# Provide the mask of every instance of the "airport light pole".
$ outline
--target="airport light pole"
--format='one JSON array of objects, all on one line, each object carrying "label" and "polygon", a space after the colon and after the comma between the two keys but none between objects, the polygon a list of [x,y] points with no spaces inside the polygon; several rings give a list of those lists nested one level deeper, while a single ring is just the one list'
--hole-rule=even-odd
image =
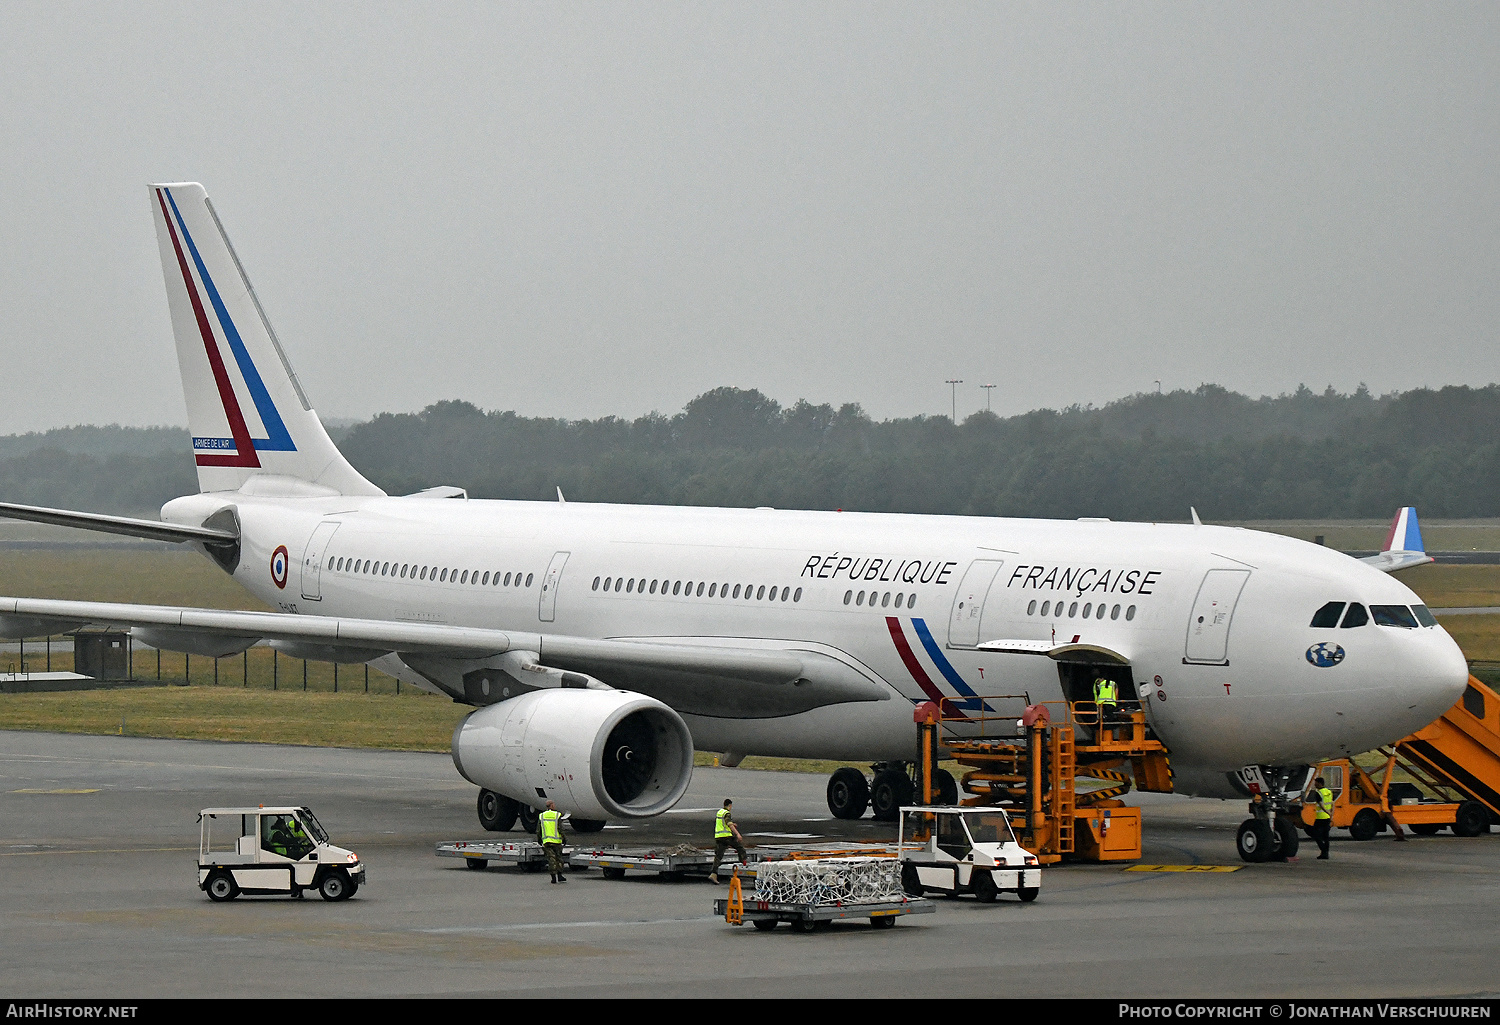
[{"label": "airport light pole", "polygon": [[956,384],[963,383],[962,379],[948,379],[944,382],[950,384],[952,413],[951,418],[956,425]]},{"label": "airport light pole", "polygon": [[984,384],[979,386],[986,391],[986,411],[991,412],[991,391],[998,386],[995,384]]}]

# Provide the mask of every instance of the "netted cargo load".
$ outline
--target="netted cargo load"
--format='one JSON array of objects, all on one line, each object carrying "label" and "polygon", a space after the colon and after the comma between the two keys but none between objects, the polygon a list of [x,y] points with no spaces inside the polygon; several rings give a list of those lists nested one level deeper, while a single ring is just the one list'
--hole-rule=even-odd
[{"label": "netted cargo load", "polygon": [[897,901],[904,899],[900,876],[900,862],[893,858],[840,858],[830,859],[764,862],[758,865],[754,899],[776,903],[826,906]]}]

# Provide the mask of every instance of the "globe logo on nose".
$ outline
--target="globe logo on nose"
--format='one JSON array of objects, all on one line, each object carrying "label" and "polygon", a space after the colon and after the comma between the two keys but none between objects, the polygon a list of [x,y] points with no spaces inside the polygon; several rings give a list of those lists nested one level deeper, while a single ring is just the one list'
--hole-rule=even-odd
[{"label": "globe logo on nose", "polygon": [[1310,664],[1319,667],[1329,667],[1336,666],[1345,659],[1345,650],[1339,645],[1326,642],[1319,642],[1309,647],[1304,655]]}]

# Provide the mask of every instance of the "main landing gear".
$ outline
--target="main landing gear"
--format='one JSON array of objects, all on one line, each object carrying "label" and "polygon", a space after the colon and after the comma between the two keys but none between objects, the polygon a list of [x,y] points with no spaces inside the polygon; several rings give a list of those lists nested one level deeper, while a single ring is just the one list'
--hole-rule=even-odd
[{"label": "main landing gear", "polygon": [[[517,828],[528,833],[535,833],[539,814],[539,810],[487,789],[481,789],[477,802],[477,813],[480,824],[488,832],[507,832]],[[569,817],[569,828],[576,833],[593,833],[601,831],[607,823],[603,820],[592,820]]]},{"label": "main landing gear", "polygon": [[1300,806],[1294,802],[1294,795],[1300,794],[1301,777],[1306,775],[1306,767],[1275,767],[1249,766],[1235,774],[1251,795],[1249,810],[1252,817],[1241,823],[1237,832],[1237,849],[1243,861],[1255,863],[1287,860],[1297,855],[1300,839],[1299,828]]},{"label": "main landing gear", "polygon": [[[912,777],[912,762],[882,762],[871,765],[872,777],[868,777],[859,769],[848,767],[838,769],[830,776],[827,788],[827,802],[831,813],[837,818],[850,820],[862,818],[867,809],[872,811],[875,820],[894,822],[899,818],[899,809],[904,805],[910,805],[919,798]],[[937,803],[941,805],[955,805],[958,801],[957,783],[948,771],[939,769],[933,776],[938,788]]]}]

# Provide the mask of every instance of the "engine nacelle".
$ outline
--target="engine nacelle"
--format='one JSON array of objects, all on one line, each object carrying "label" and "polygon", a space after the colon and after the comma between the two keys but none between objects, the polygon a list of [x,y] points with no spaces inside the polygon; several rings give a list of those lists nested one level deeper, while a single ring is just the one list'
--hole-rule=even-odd
[{"label": "engine nacelle", "polygon": [[630,691],[567,688],[539,690],[478,709],[462,720],[453,733],[452,756],[459,773],[471,782],[537,808],[552,799],[559,809],[587,819],[639,819],[663,813],[680,799],[690,783],[694,750],[691,735],[680,715],[658,700]]}]

